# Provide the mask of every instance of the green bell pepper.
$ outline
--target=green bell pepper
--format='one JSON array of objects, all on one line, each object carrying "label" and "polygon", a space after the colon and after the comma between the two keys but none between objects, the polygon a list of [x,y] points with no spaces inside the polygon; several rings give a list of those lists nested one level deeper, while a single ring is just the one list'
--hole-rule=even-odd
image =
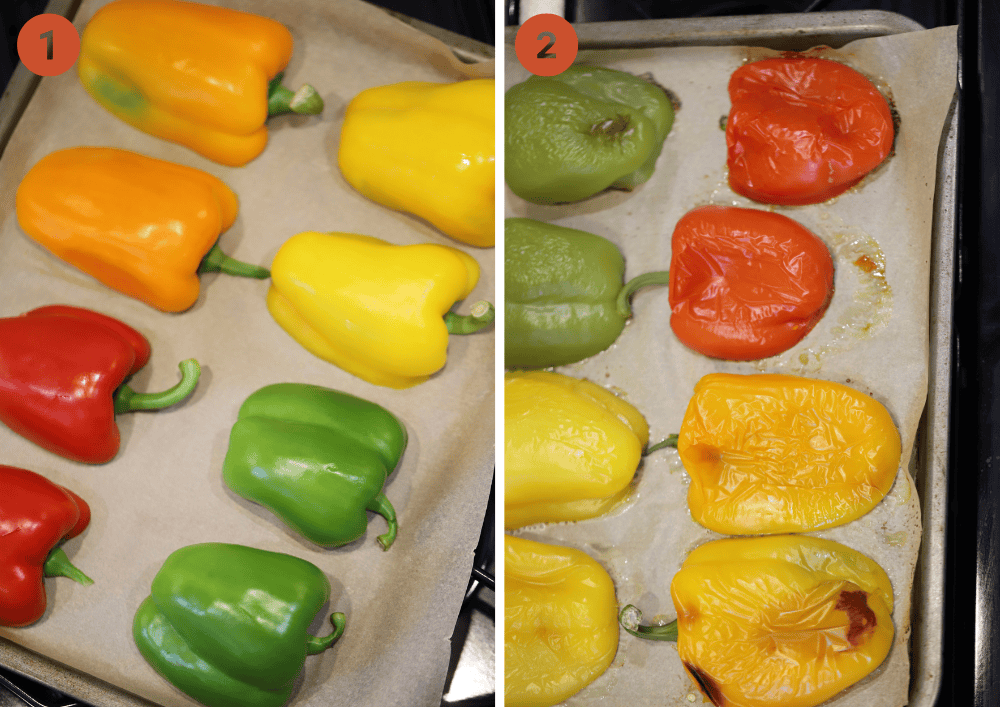
[{"label": "green bell pepper", "polygon": [[318,545],[337,547],[356,540],[366,532],[368,520],[366,510],[381,514],[388,523],[388,532],[377,539],[386,551],[394,541],[398,528],[395,511],[382,491],[387,477],[397,466],[408,441],[405,428],[391,413],[374,403],[335,390],[308,384],[282,383],[264,387],[249,396],[242,405],[231,432],[229,447],[223,466],[224,481],[237,494],[269,509],[291,528]]},{"label": "green bell pepper", "polygon": [[335,631],[321,638],[307,634],[311,621],[330,599],[331,586],[325,574],[314,565],[295,556],[232,544],[206,543],[183,547],[170,555],[152,581],[151,594],[141,603],[133,622],[133,638],[141,653],[154,669],[181,691],[210,707],[277,707],[288,701],[307,654],[314,655],[331,646],[343,633],[347,617],[339,612],[329,616]]},{"label": "green bell pepper", "polygon": [[576,362],[605,350],[618,338],[631,314],[630,297],[641,286],[669,283],[668,271],[643,274],[623,285],[625,265],[621,252],[612,242],[595,234],[523,218],[511,218],[505,220],[505,367],[510,368],[542,368]]},{"label": "green bell pepper", "polygon": [[612,69],[584,66],[573,66],[552,77],[533,76],[509,89],[505,97],[505,179],[512,191],[525,200],[542,205],[582,200],[609,188],[630,190],[650,179],[674,118],[673,105],[665,90],[651,81]]}]

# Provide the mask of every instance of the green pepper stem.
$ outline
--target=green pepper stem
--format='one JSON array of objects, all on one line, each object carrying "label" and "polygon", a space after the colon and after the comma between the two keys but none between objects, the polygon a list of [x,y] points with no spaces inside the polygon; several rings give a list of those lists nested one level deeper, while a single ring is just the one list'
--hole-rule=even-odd
[{"label": "green pepper stem", "polygon": [[270,277],[270,271],[266,268],[237,260],[225,254],[216,243],[206,254],[198,268],[198,273],[219,272],[235,276],[259,279],[266,279]]},{"label": "green pepper stem", "polygon": [[669,447],[676,448],[678,441],[678,434],[671,434],[665,439],[651,446],[647,447],[643,454],[645,456],[657,450]]},{"label": "green pepper stem", "polygon": [[119,414],[140,410],[155,410],[167,407],[183,400],[193,392],[199,379],[201,370],[198,362],[194,359],[189,359],[179,362],[181,379],[176,385],[169,389],[158,393],[138,393],[126,385],[122,385],[114,395],[114,413]]},{"label": "green pepper stem", "polygon": [[291,112],[302,115],[316,115],[322,112],[325,104],[315,88],[306,83],[295,92],[280,84],[284,73],[280,73],[270,81],[268,87],[268,117]]},{"label": "green pepper stem", "polygon": [[669,283],[669,271],[660,271],[643,274],[634,278],[624,285],[623,289],[619,293],[616,302],[616,307],[619,314],[626,319],[630,318],[632,314],[630,301],[633,294],[640,288],[651,285],[661,285]]},{"label": "green pepper stem", "polygon": [[487,327],[494,321],[495,315],[494,305],[486,301],[479,301],[473,306],[469,315],[459,315],[453,312],[449,312],[444,315],[444,320],[449,334],[465,335],[477,332]]},{"label": "green pepper stem", "polygon": [[307,635],[306,640],[306,651],[307,655],[314,655],[325,650],[335,643],[343,633],[346,625],[346,615],[340,612],[336,612],[330,615],[330,620],[334,628],[333,633],[323,637],[319,637]]},{"label": "green pepper stem", "polygon": [[619,614],[619,623],[624,630],[632,635],[649,640],[676,642],[678,637],[678,626],[676,620],[666,625],[641,625],[642,614],[633,604],[624,606]]},{"label": "green pepper stem", "polygon": [[43,566],[44,575],[50,577],[60,576],[67,577],[77,582],[82,585],[92,585],[94,581],[72,564],[65,552],[61,547],[56,547],[50,553]]},{"label": "green pepper stem", "polygon": [[396,517],[396,512],[384,493],[380,492],[367,506],[367,510],[377,513],[385,518],[388,524],[388,532],[382,535],[377,538],[384,551],[388,550],[394,541],[398,531],[398,525]]}]

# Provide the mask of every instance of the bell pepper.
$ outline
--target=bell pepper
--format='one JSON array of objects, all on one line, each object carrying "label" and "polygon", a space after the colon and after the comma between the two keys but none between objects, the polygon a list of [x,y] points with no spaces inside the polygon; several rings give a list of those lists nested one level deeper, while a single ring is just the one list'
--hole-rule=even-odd
[{"label": "bell pepper", "polygon": [[61,305],[37,308],[21,316],[0,319],[0,421],[16,433],[54,453],[75,461],[98,464],[110,461],[117,453],[121,441],[114,415],[139,410],[155,410],[178,403],[193,392],[200,374],[200,367],[193,358],[179,363],[182,379],[174,387],[160,393],[137,393],[124,382],[148,363],[151,353],[150,344],[140,333],[118,320],[87,309]]},{"label": "bell pepper", "polygon": [[231,9],[178,0],[116,0],[97,10],[82,33],[78,72],[83,86],[92,97],[115,116],[147,134],[186,146],[210,160],[229,166],[242,166],[258,156],[266,146],[268,134],[265,122],[268,116],[288,112],[311,115],[321,112],[324,104],[313,87],[305,85],[295,93],[280,85],[282,74],[292,55],[293,39],[287,28],[271,19]]},{"label": "bell pepper", "polygon": [[478,283],[479,267],[474,258],[455,248],[433,244],[398,246],[373,237],[354,234],[305,232],[292,237],[281,246],[272,263],[272,283],[267,296],[267,307],[277,323],[310,352],[371,383],[392,388],[407,388],[423,382],[445,365],[449,334],[466,334],[481,330],[494,321],[493,305],[482,301],[473,306],[471,314],[463,316],[448,311],[456,301],[464,299]]},{"label": "bell pepper", "polygon": [[509,372],[505,376],[505,527],[510,530],[538,523],[573,521],[604,515],[625,500],[648,439],[648,425],[641,413],[628,403],[593,382],[546,371]]},{"label": "bell pepper", "polygon": [[601,565],[581,551],[505,535],[505,628],[504,641],[505,663],[505,707],[547,707],[561,702],[587,686],[607,669],[615,657],[618,645],[617,603],[613,581]]},{"label": "bell pepper", "polygon": [[450,83],[408,82],[371,88],[357,95],[346,107],[337,160],[345,180],[365,196],[386,207],[420,216],[454,239],[478,247],[493,247],[495,242],[495,81],[489,78]]},{"label": "bell pepper", "polygon": [[279,707],[289,699],[295,682],[304,665],[306,655],[315,655],[327,649],[343,634],[347,617],[338,611],[329,617],[334,629],[330,635],[318,637],[307,633],[314,618],[330,599],[331,585],[323,572],[312,563],[290,555],[233,544],[205,543],[179,548],[168,557],[152,581],[151,592],[138,608],[133,623],[133,637],[140,652],[156,671],[181,691],[209,707]]},{"label": "bell pepper", "polygon": [[0,465],[0,625],[14,627],[26,626],[39,620],[45,612],[47,601],[43,577],[65,576],[83,585],[93,584],[92,580],[70,562],[60,543],[81,534],[90,523],[91,513],[88,504],[78,495],[34,472],[19,468]]},{"label": "bell pepper", "polygon": [[864,515],[881,501],[894,482],[901,457],[901,438],[889,413],[881,403],[858,391],[838,383],[784,375],[743,375],[718,373],[706,375],[698,382],[683,419],[677,443],[680,458],[691,479],[687,501],[694,520],[707,528],[728,535],[769,534],[818,530],[838,526]]},{"label": "bell pepper", "polygon": [[82,147],[52,152],[38,162],[23,179],[16,193],[16,214],[22,230],[46,249],[111,288],[166,312],[180,312],[192,306],[199,296],[199,273],[218,272],[260,279],[269,277],[268,269],[236,261],[222,253],[215,241],[233,224],[238,212],[237,196],[219,179],[200,170],[117,149]]},{"label": "bell pepper", "polygon": [[509,89],[505,97],[505,176],[507,184],[516,195],[530,202],[545,204],[580,201],[609,188],[629,191],[650,179],[674,118],[673,106],[666,92],[652,81],[612,69],[586,66],[571,66],[560,74],[549,77],[535,75]]},{"label": "bell pepper", "polygon": [[337,547],[353,541],[365,534],[368,521],[366,509],[384,516],[390,530],[377,539],[386,551],[395,539],[398,528],[395,511],[382,491],[387,477],[397,466],[408,441],[405,427],[389,412],[375,403],[341,392],[314,385],[283,383],[260,388],[243,402],[231,432],[229,447],[223,466],[224,481],[236,494],[267,507],[289,526],[316,544]]},{"label": "bell pepper", "polygon": [[680,659],[689,675],[708,700],[717,707],[810,707],[822,703],[875,670],[886,657],[894,640],[892,586],[883,568],[862,553],[834,541],[805,536],[781,536],[764,538],[724,539],[706,543],[690,553],[670,585],[677,621],[664,625],[640,626],[641,614],[629,604],[620,613],[621,626],[633,635],[654,640],[676,641]]},{"label": "bell pepper", "polygon": [[760,203],[794,205],[821,203],[846,191],[883,162],[891,153],[895,136],[893,117],[888,101],[866,77],[839,62],[802,55],[789,54],[743,65],[733,73],[728,88],[732,106],[726,122],[727,162],[731,189]]}]

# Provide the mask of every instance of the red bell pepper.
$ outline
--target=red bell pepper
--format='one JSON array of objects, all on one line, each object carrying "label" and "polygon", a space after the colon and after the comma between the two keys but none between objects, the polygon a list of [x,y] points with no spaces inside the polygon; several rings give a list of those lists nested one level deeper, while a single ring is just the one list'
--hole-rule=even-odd
[{"label": "red bell pepper", "polygon": [[50,481],[37,473],[16,467],[0,466],[0,625],[14,627],[30,625],[42,617],[47,606],[43,576],[66,576],[86,586],[94,582],[71,563],[59,543],[83,533],[92,518],[88,504],[73,492]]},{"label": "red bell pepper", "polygon": [[109,462],[117,453],[121,441],[114,414],[138,410],[159,409],[179,402],[193,392],[200,374],[199,364],[193,358],[179,363],[182,379],[177,385],[160,393],[136,393],[123,382],[148,362],[151,352],[149,343],[140,333],[118,320],[86,309],[61,305],[54,305],[33,310],[21,316],[0,319],[0,420],[12,430],[44,448],[71,460],[95,464]]}]

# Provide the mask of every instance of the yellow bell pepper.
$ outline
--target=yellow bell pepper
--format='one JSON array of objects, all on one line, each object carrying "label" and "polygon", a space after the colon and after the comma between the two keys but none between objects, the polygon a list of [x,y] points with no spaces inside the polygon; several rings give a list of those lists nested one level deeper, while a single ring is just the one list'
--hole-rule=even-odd
[{"label": "yellow bell pepper", "polygon": [[847,386],[826,381],[783,375],[708,374],[698,382],[681,425],[676,449],[691,479],[687,500],[694,520],[708,528],[727,535],[769,534],[823,529],[841,525],[865,514],[880,502],[894,482],[901,457],[901,439],[888,411],[876,400]]},{"label": "yellow bell pepper", "polygon": [[357,234],[304,232],[290,238],[282,245],[271,264],[272,283],[267,296],[267,306],[273,318],[308,351],[373,384],[394,388],[407,388],[423,382],[445,365],[449,334],[466,334],[481,330],[494,320],[494,307],[485,301],[474,304],[470,315],[461,316],[449,311],[453,304],[469,295],[477,284],[480,271],[477,261],[454,247],[432,244],[399,246],[371,237]]},{"label": "yellow bell pepper", "polygon": [[582,689],[602,674],[614,659],[618,645],[617,602],[612,579],[600,564],[581,551],[505,535],[505,629],[504,640],[505,662],[505,707],[546,707],[559,703]]},{"label": "yellow bell pepper", "polygon": [[346,180],[363,195],[389,208],[409,212],[428,221],[450,237],[472,246],[491,247],[495,244],[494,186],[495,140],[495,81],[488,78],[445,84],[409,82],[367,89],[353,99],[346,110],[338,154],[339,166]]},{"label": "yellow bell pepper", "polygon": [[791,535],[759,538],[724,539],[704,544],[690,553],[670,585],[677,621],[657,626],[636,626],[641,617],[635,607],[625,606],[620,615],[623,628],[634,635],[655,640],[676,640],[679,655],[689,675],[715,707],[810,707],[822,703],[875,670],[887,656],[894,639],[892,586],[886,572],[867,556],[835,541]]},{"label": "yellow bell pepper", "polygon": [[537,523],[574,521],[606,514],[626,498],[648,439],[648,425],[642,414],[631,405],[595,383],[545,371],[507,372],[505,379],[505,528],[513,529]]},{"label": "yellow bell pepper", "polygon": [[242,166],[262,153],[267,141],[266,117],[283,112],[318,114],[324,105],[315,90],[308,84],[295,93],[280,85],[281,73],[292,56],[293,39],[287,28],[272,19],[230,9],[177,0],[116,0],[97,10],[82,34],[78,70],[82,84],[91,96],[118,118],[147,133],[186,146],[213,161],[230,166]]}]

